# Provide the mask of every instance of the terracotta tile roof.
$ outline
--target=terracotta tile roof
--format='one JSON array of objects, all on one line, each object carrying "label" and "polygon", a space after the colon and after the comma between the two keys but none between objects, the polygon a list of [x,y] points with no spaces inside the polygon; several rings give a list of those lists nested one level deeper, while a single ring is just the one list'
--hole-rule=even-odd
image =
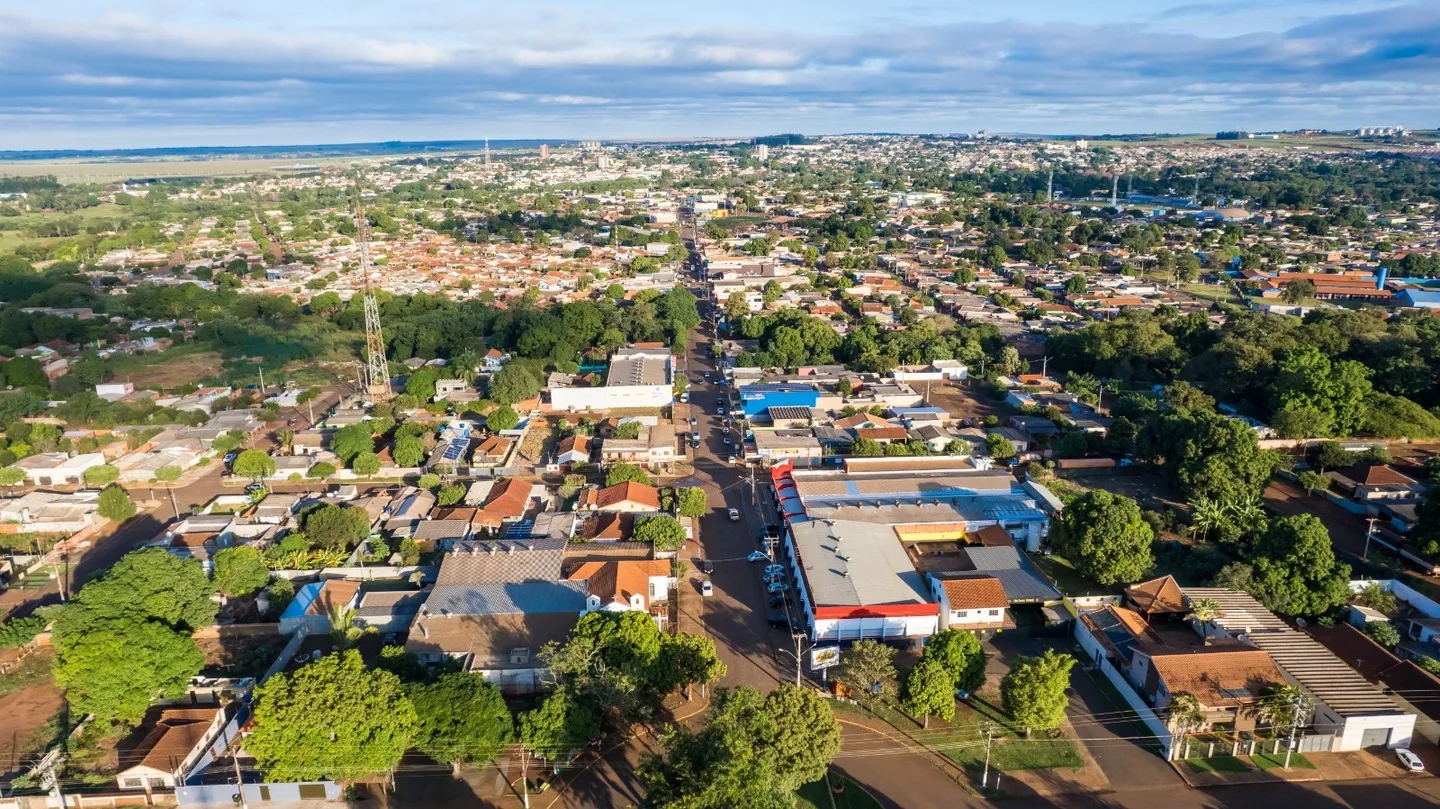
[{"label": "terracotta tile roof", "polygon": [[1156,613],[1183,613],[1187,611],[1184,595],[1173,576],[1168,575],[1163,577],[1135,584],[1126,588],[1125,593],[1127,599],[1139,612],[1147,614]]},{"label": "terracotta tile roof", "polygon": [[891,422],[881,417],[872,415],[867,413],[855,413],[853,415],[834,421],[833,426],[843,429],[849,429],[859,427],[866,424],[872,424],[884,426],[894,426]]},{"label": "terracotta tile roof", "polygon": [[587,436],[576,434],[567,437],[560,442],[557,451],[557,455],[562,455],[573,452],[577,452],[584,455],[590,455],[589,439]]},{"label": "terracotta tile roof", "polygon": [[1362,465],[1349,467],[1336,472],[1359,484],[1370,486],[1384,486],[1389,485],[1408,486],[1417,483],[1414,479],[1403,474],[1388,465]]},{"label": "terracotta tile roof", "polygon": [[970,535],[970,539],[977,541],[983,546],[996,547],[1014,546],[1015,542],[1014,538],[1003,528],[998,525],[989,525]]},{"label": "terracotta tile roof", "polygon": [[146,735],[134,749],[127,752],[125,758],[130,761],[141,756],[138,766],[171,773],[178,768],[186,756],[203,737],[220,708],[188,708],[184,709],[169,709],[162,711],[155,726]]},{"label": "terracotta tile roof", "polygon": [[960,578],[948,578],[941,580],[941,585],[946,595],[951,610],[965,610],[981,608],[1005,608],[1008,602],[1003,586],[997,578],[990,576],[975,576]]},{"label": "terracotta tile roof", "polygon": [[652,486],[630,481],[599,489],[596,495],[596,507],[604,509],[624,503],[629,502],[644,506],[656,510],[660,510],[659,490]]},{"label": "terracotta tile roof", "polygon": [[1256,700],[1265,686],[1287,681],[1267,652],[1250,648],[1235,649],[1232,645],[1200,647],[1181,653],[1152,655],[1152,664],[1171,694],[1191,693],[1206,707],[1231,706]]},{"label": "terracotta tile roof", "polygon": [[664,560],[615,560],[586,562],[574,570],[567,578],[571,580],[587,580],[590,594],[601,596],[602,604],[616,602],[628,605],[633,595],[640,595],[644,600],[648,611],[651,607],[648,591],[650,577],[669,577],[671,564]]},{"label": "terracotta tile roof", "polygon": [[867,438],[873,440],[904,440],[908,438],[908,431],[903,427],[896,427],[855,428],[855,432],[858,438]]},{"label": "terracotta tile roof", "polygon": [[340,579],[328,579],[322,585],[315,599],[307,609],[308,613],[314,615],[329,615],[334,608],[349,605],[359,591],[362,582]]},{"label": "terracotta tile roof", "polygon": [[523,516],[528,507],[532,485],[515,477],[496,484],[491,490],[482,506],[481,511],[474,519],[475,524],[497,528],[505,519],[515,519]]},{"label": "terracotta tile roof", "polygon": [[597,513],[582,522],[578,534],[587,541],[618,541],[623,540],[630,536],[633,530],[635,514],[619,513]]},{"label": "terracotta tile roof", "polygon": [[503,456],[513,443],[513,439],[498,435],[491,435],[478,445],[473,453],[475,457],[494,456]]}]

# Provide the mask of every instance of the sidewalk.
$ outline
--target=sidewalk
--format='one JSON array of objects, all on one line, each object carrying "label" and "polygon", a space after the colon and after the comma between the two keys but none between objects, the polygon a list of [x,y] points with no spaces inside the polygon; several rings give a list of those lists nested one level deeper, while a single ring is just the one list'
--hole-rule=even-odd
[{"label": "sidewalk", "polygon": [[[1216,768],[1198,773],[1188,762],[1202,763],[1207,759],[1172,760],[1171,765],[1186,783],[1197,788],[1283,782],[1353,781],[1360,780],[1433,777],[1426,773],[1413,773],[1400,767],[1389,750],[1377,752],[1363,750],[1337,753],[1309,753],[1292,758],[1292,768],[1286,771],[1278,763],[1264,767],[1256,763],[1260,756],[1223,757],[1207,760],[1220,764]],[[1283,751],[1277,758],[1283,760]],[[1245,769],[1219,769],[1222,767]]]}]

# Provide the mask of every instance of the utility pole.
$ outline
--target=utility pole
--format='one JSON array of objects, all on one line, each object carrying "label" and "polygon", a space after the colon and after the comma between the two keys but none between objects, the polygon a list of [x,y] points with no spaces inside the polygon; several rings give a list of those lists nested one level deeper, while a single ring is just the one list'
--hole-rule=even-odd
[{"label": "utility pole", "polygon": [[170,499],[172,500],[172,508],[174,512],[174,516],[177,521],[179,518],[178,505],[176,501],[174,482],[168,487],[170,495]]},{"label": "utility pole", "polygon": [[1112,174],[1112,187],[1111,208],[1118,208],[1118,173]]},{"label": "utility pole", "polygon": [[257,363],[257,368],[259,372],[260,390],[263,396],[266,388],[263,375],[263,364],[258,362]]},{"label": "utility pole", "polygon": [[1047,182],[1047,203],[1050,203],[1054,201],[1053,190],[1053,167],[1049,170]]},{"label": "utility pole", "polygon": [[1042,356],[1042,379],[1048,376],[1048,355],[1046,356]]},{"label": "utility pole", "polygon": [[985,741],[985,760],[982,775],[982,789],[988,785],[988,773],[991,750],[991,745],[993,733],[993,725],[986,721],[984,728],[986,736]]},{"label": "utility pole", "polygon": [[521,747],[522,769],[522,788],[523,804],[526,809],[530,808],[528,789],[527,752],[523,744]]},{"label": "utility pole", "polygon": [[1304,706],[1304,695],[1297,690],[1293,705],[1293,711],[1291,732],[1284,762],[1284,769],[1288,770],[1290,766],[1291,756],[1295,743],[1295,737],[1302,717]]},{"label": "utility pole", "polygon": [[41,777],[41,786],[51,792],[60,809],[66,809],[66,801],[61,789],[58,773],[58,769],[64,758],[58,755],[44,770]]},{"label": "utility pole", "polygon": [[1378,518],[1371,517],[1367,519],[1367,530],[1365,540],[1364,552],[1362,554],[1362,560],[1368,561],[1368,549],[1375,530],[1375,525]]},{"label": "utility pole", "polygon": [[231,758],[234,766],[237,788],[237,793],[240,798],[240,802],[242,809],[249,809],[248,805],[248,801],[244,793],[242,776],[238,760],[239,750],[239,729],[237,723],[236,738],[232,740]]}]

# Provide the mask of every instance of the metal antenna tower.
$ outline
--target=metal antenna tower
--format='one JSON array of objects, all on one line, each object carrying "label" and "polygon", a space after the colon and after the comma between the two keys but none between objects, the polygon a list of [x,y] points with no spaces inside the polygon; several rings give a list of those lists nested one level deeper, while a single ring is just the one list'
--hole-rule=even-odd
[{"label": "metal antenna tower", "polygon": [[361,250],[361,266],[364,282],[364,297],[363,301],[366,341],[365,371],[367,392],[373,401],[388,401],[392,394],[389,371],[377,302],[372,288],[368,247],[370,234],[368,222],[363,213],[359,188],[357,184],[355,216],[356,230]]}]

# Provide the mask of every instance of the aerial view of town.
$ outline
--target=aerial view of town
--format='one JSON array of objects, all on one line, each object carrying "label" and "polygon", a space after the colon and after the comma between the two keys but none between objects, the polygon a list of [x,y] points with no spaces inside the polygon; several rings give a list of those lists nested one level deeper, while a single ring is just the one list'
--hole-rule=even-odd
[{"label": "aerial view of town", "polygon": [[1251,7],[1086,2],[976,11],[756,5],[683,9],[637,0],[600,11],[574,1],[549,9],[374,8],[311,38],[312,10],[264,3],[223,13],[144,1],[122,13],[107,2],[0,10],[0,295],[0,808],[755,809],[1418,807],[1440,806],[1440,128],[1440,7],[1357,0]]}]

